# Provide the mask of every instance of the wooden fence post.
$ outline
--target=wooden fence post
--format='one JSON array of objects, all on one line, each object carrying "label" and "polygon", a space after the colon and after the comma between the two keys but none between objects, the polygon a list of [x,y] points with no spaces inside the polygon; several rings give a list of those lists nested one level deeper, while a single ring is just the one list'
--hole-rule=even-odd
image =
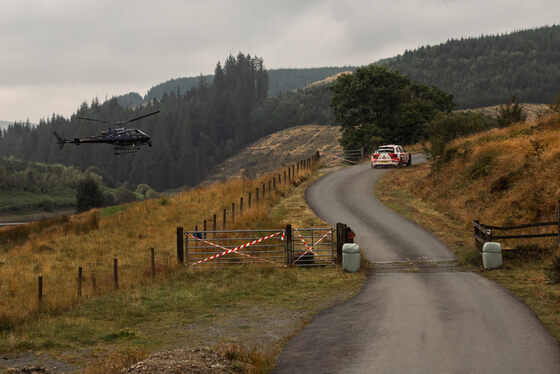
[{"label": "wooden fence post", "polygon": [[183,263],[184,259],[183,250],[183,227],[177,227],[177,260],[179,263]]},{"label": "wooden fence post", "polygon": [[[215,213],[213,216],[213,226],[212,224],[213,231],[216,231],[217,229],[217,216]],[[214,233],[214,238],[216,235],[216,233]]]},{"label": "wooden fence post", "polygon": [[231,221],[232,223],[234,222],[235,214],[235,203],[232,203]]},{"label": "wooden fence post", "polygon": [[290,182],[292,178],[291,175],[291,166],[289,166],[288,169],[288,179]]},{"label": "wooden fence post", "polygon": [[152,248],[150,249],[151,265],[151,276],[153,280],[155,277],[155,253],[154,248]]},{"label": "wooden fence post", "polygon": [[207,221],[205,218],[203,221],[203,238],[206,239],[207,237],[206,230],[207,232]]},{"label": "wooden fence post", "polygon": [[286,265],[290,267],[292,266],[292,231],[291,224],[287,224],[285,228],[285,257]]},{"label": "wooden fence post", "polygon": [[257,186],[256,191],[256,203],[258,206],[259,200],[259,189]]},{"label": "wooden fence post", "polygon": [[345,241],[346,231],[346,225],[342,223],[337,223],[336,226],[336,235],[337,239],[336,248],[336,252],[337,256],[336,261],[337,264],[342,264],[342,247]]},{"label": "wooden fence post", "polygon": [[118,260],[115,258],[113,262],[114,272],[114,285],[116,290],[118,290],[119,287],[118,282]]},{"label": "wooden fence post", "polygon": [[477,239],[478,231],[478,230],[477,226],[475,225],[479,223],[479,220],[473,220],[474,223],[477,223],[475,224],[473,224],[473,234],[475,247],[478,251],[479,243]]},{"label": "wooden fence post", "polygon": [[42,276],[38,276],[38,302],[39,306],[41,306],[43,297],[43,278]]},{"label": "wooden fence post", "polygon": [[250,192],[248,192],[248,209],[251,209],[251,201],[252,193]]},{"label": "wooden fence post", "polygon": [[188,236],[189,235],[185,236],[185,249],[184,251],[185,255],[184,264],[187,265],[188,265],[189,257],[189,240]]},{"label": "wooden fence post", "polygon": [[269,179],[268,184],[268,190],[270,196],[272,190],[271,189],[271,182]]},{"label": "wooden fence post", "polygon": [[240,216],[244,215],[243,214],[243,197],[240,197],[240,204],[239,202],[240,210]]},{"label": "wooden fence post", "polygon": [[78,297],[81,297],[82,295],[82,278],[83,280],[82,273],[82,267],[79,267],[78,270]]},{"label": "wooden fence post", "polygon": [[265,185],[263,182],[262,187],[262,199],[264,203],[265,197],[265,192],[266,194],[265,189]]},{"label": "wooden fence post", "polygon": [[276,176],[273,176],[273,188],[276,192]]},{"label": "wooden fence post", "polygon": [[223,211],[223,219],[222,230],[226,230],[226,208],[224,208]]}]

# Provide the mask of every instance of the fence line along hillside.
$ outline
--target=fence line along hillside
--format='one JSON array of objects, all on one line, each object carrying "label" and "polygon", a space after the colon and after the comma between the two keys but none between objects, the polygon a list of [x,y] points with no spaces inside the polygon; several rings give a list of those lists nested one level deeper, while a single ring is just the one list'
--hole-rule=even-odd
[{"label": "fence line along hillside", "polygon": [[284,167],[276,172],[253,178],[237,179],[192,189],[168,198],[155,199],[96,210],[69,217],[62,217],[19,226],[0,229],[0,331],[11,329],[19,323],[36,317],[41,313],[56,314],[71,308],[85,299],[118,289],[126,289],[151,282],[153,277],[164,276],[185,267],[177,265],[176,227],[197,228],[210,223],[233,229],[246,228],[250,226],[267,227],[273,226],[268,214],[269,208],[283,195],[316,169],[319,160],[318,154]]},{"label": "fence line along hillside", "polygon": [[[558,203],[557,220],[549,222],[535,222],[523,224],[507,226],[495,226],[481,223],[477,220],[473,220],[473,225],[475,245],[478,251],[482,253],[483,245],[488,242],[504,241],[509,244],[510,242],[519,240],[524,241],[531,239],[532,242],[537,239],[550,238],[556,238],[560,244],[560,200]],[[513,248],[503,248],[508,251],[516,250]]]}]

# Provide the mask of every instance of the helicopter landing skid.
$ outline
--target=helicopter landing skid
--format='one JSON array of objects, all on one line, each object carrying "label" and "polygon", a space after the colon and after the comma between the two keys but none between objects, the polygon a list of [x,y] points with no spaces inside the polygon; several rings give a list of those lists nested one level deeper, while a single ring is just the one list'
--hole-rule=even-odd
[{"label": "helicopter landing skid", "polygon": [[140,150],[142,148],[138,147],[114,147],[114,155],[117,155],[130,153],[134,153]]}]

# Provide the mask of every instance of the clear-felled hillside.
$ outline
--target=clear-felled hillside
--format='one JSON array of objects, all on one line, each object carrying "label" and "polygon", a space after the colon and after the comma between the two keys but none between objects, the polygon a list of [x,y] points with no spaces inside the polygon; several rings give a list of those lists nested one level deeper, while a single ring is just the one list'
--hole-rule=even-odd
[{"label": "clear-felled hillside", "polygon": [[313,155],[318,150],[321,154],[338,152],[342,149],[337,140],[340,135],[340,127],[311,124],[311,125],[298,126],[282,130],[260,139],[247,147],[237,154],[217,166],[216,171],[207,181],[225,180],[233,176],[241,176],[243,172],[247,176],[259,175],[278,169],[282,166]]}]

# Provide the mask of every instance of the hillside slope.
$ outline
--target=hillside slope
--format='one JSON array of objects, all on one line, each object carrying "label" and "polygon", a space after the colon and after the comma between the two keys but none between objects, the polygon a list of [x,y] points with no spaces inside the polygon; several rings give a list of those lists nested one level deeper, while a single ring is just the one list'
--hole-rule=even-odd
[{"label": "hillside slope", "polygon": [[260,139],[247,147],[239,153],[223,162],[216,168],[216,172],[206,181],[224,180],[234,176],[240,176],[244,172],[246,176],[251,176],[266,173],[279,168],[283,165],[311,156],[318,150],[321,154],[338,152],[342,149],[337,140],[340,135],[340,128],[335,126],[327,126],[312,124],[293,127],[282,130]]},{"label": "hillside slope", "polygon": [[467,108],[500,104],[506,102],[514,93],[519,101],[533,103],[550,103],[560,90],[560,68],[558,64],[560,60],[560,25],[555,25],[505,34],[453,40],[434,46],[424,46],[412,51],[406,51],[401,55],[379,61],[375,64],[385,65],[407,75],[412,79],[435,86],[454,95],[455,101],[459,108]]},{"label": "hillside slope", "polygon": [[454,215],[467,224],[474,218],[493,225],[508,225],[533,221],[552,221],[556,219],[558,201],[560,197],[560,122],[560,116],[557,114],[536,120],[519,123],[506,128],[495,129],[455,141],[448,145],[446,162],[440,172],[432,172],[427,168],[422,172],[430,178],[423,178],[413,190],[430,200],[436,201],[453,196],[446,204]]},{"label": "hillside slope", "polygon": [[[302,88],[314,82],[319,81],[338,73],[345,71],[353,71],[356,67],[320,67],[312,68],[272,69],[268,70],[269,87],[268,88],[268,96],[276,96],[291,91]],[[169,94],[178,92],[182,94],[195,87],[203,80],[208,84],[213,83],[214,75],[201,75],[196,77],[188,77],[174,78],[162,83],[160,83],[150,88],[142,100],[138,103],[156,98],[161,99],[165,93]],[[130,94],[122,95],[128,97]]]}]

